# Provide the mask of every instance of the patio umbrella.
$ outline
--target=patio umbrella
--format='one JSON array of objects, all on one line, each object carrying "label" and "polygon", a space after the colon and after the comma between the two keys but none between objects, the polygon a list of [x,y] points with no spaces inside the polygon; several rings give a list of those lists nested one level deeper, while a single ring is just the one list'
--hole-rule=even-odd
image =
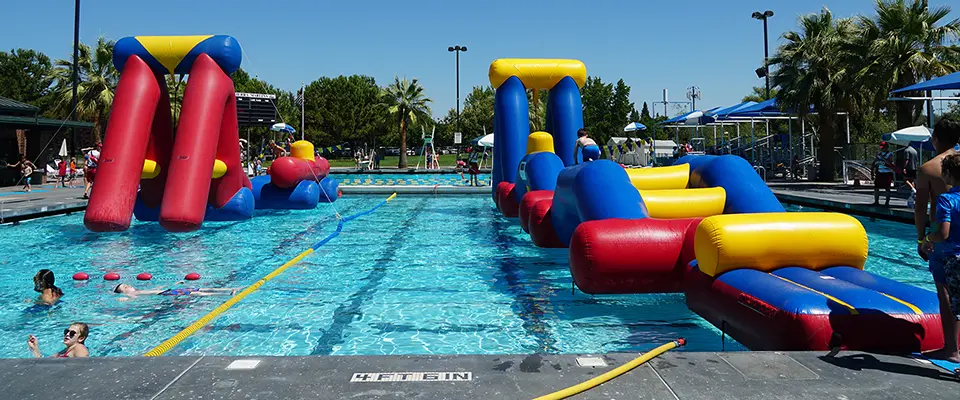
[{"label": "patio umbrella", "polygon": [[271,126],[271,130],[276,132],[295,133],[296,131],[293,127],[285,123],[277,123]]},{"label": "patio umbrella", "polygon": [[493,134],[489,134],[485,136],[484,136],[477,141],[478,145],[485,147],[493,147],[494,145],[494,136]]},{"label": "patio umbrella", "polygon": [[625,132],[644,131],[648,128],[646,126],[638,122],[632,122],[623,128],[624,133]]},{"label": "patio umbrella", "polygon": [[67,147],[67,143],[65,138],[62,142],[60,149],[58,153],[59,156],[64,157],[68,156],[69,154]]},{"label": "patio umbrella", "polygon": [[885,134],[882,137],[883,140],[897,145],[908,146],[912,142],[927,142],[931,137],[931,130],[924,126],[914,126],[912,127],[904,128],[894,132]]}]

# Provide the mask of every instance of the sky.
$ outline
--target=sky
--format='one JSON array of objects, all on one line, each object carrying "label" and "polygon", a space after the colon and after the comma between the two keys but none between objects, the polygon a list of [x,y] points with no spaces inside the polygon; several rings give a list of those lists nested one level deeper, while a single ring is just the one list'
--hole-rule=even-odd
[{"label": "sky", "polygon": [[[798,16],[818,12],[824,5],[841,17],[872,13],[873,0],[758,1],[736,0],[721,1],[575,1],[565,0],[543,1],[449,1],[205,0],[166,0],[161,2],[104,0],[82,0],[80,41],[93,44],[100,34],[114,40],[133,35],[229,34],[237,38],[244,50],[243,69],[285,90],[297,90],[303,80],[308,83],[322,76],[360,74],[372,76],[383,86],[398,76],[419,79],[432,101],[433,114],[439,118],[456,105],[455,56],[446,49],[457,44],[469,49],[460,55],[460,103],[473,86],[489,84],[487,73],[490,63],[497,58],[574,58],[585,62],[588,74],[612,83],[622,78],[632,88],[630,97],[639,111],[643,102],[661,101],[663,88],[669,89],[669,101],[685,101],[686,88],[695,85],[702,91],[697,109],[734,105],[755,86],[765,85],[753,72],[763,61],[763,23],[750,17],[752,12],[770,9],[776,14],[769,19],[770,52],[774,52],[784,32],[796,29]],[[72,51],[74,2],[66,0],[8,1],[0,15],[0,49],[30,48],[42,51],[54,59],[68,58]],[[954,4],[950,18],[960,18],[960,5]],[[951,1],[931,0],[932,6],[948,5]],[[671,115],[681,112],[673,106],[669,110]]]}]

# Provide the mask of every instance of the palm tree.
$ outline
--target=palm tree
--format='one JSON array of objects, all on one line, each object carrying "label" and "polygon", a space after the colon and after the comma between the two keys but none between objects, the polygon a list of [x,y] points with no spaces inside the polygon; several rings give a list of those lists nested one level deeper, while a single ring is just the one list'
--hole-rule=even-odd
[{"label": "palm tree", "polygon": [[783,36],[785,42],[770,61],[778,67],[772,75],[772,85],[779,87],[777,98],[781,107],[796,109],[802,116],[809,112],[809,105],[815,106],[819,124],[820,145],[818,178],[823,181],[833,181],[836,175],[834,147],[836,131],[836,112],[841,111],[852,111],[858,92],[855,74],[848,70],[853,57],[847,56],[856,31],[856,26],[851,19],[836,19],[826,7],[820,13],[799,17],[800,30],[786,32]]},{"label": "palm tree", "polygon": [[[920,81],[954,72],[960,67],[956,60],[960,49],[948,45],[952,39],[960,35],[960,18],[943,23],[951,11],[949,6],[930,8],[927,0],[913,0],[908,4],[903,0],[877,0],[875,7],[876,15],[872,17],[859,16],[858,25],[862,31],[859,44],[866,57],[867,62],[858,75],[877,90],[872,95],[879,108],[885,105],[885,99],[889,91],[914,84]],[[922,103],[897,102],[897,128],[912,126],[919,116]]]},{"label": "palm tree", "polygon": [[172,75],[166,75],[165,78],[170,101],[171,110],[171,114],[173,118],[174,127],[176,129],[183,100],[183,96],[185,92],[186,80],[183,75],[178,76]]},{"label": "palm tree", "polygon": [[383,94],[389,114],[399,122],[400,134],[400,154],[398,168],[407,168],[407,128],[420,120],[427,121],[430,117],[430,109],[428,104],[432,101],[424,95],[424,88],[420,86],[417,79],[408,80],[404,78],[395,77],[395,82],[383,88]]},{"label": "palm tree", "polygon": [[[76,112],[78,119],[92,121],[94,125],[93,133],[95,142],[99,142],[102,137],[103,128],[114,98],[114,92],[119,78],[119,74],[114,66],[112,58],[114,42],[100,37],[95,48],[91,49],[88,45],[80,44],[78,61],[79,73],[78,99]],[[57,104],[56,111],[63,117],[70,117],[73,96],[72,92],[73,64],[72,60],[57,60],[54,75],[57,81],[57,85],[54,90]]]},{"label": "palm tree", "polygon": [[743,97],[741,101],[744,102],[753,101],[759,103],[769,99],[769,98],[776,98],[777,96],[778,89],[774,87],[771,87],[770,92],[770,97],[768,98],[766,95],[766,91],[765,87],[761,87],[753,86],[751,93]]}]

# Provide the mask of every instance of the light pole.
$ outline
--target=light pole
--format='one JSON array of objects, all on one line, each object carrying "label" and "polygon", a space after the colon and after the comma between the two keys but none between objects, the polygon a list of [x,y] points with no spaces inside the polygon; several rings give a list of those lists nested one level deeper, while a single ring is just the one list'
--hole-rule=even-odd
[{"label": "light pole", "polygon": [[467,52],[467,47],[463,46],[455,45],[457,46],[448,47],[448,52],[456,52],[456,96],[457,100],[456,111],[456,125],[457,131],[462,133],[460,123],[460,108],[459,85],[459,56],[460,52]]},{"label": "light pole", "polygon": [[[74,28],[73,61],[72,92],[72,101],[71,116],[73,121],[77,121],[77,116],[76,112],[78,100],[77,98],[78,94],[79,76],[78,66],[79,50],[79,33],[80,11],[80,0],[75,0],[75,24]],[[72,154],[76,155],[78,149],[77,146],[77,138],[76,127],[71,128],[71,140]]]},{"label": "light pole", "polygon": [[766,95],[766,99],[770,100],[770,86],[768,62],[769,57],[768,48],[768,28],[767,19],[773,16],[774,12],[770,10],[767,10],[762,13],[758,11],[752,13],[752,18],[764,21],[763,22],[764,36],[764,57],[763,74],[765,78]]}]

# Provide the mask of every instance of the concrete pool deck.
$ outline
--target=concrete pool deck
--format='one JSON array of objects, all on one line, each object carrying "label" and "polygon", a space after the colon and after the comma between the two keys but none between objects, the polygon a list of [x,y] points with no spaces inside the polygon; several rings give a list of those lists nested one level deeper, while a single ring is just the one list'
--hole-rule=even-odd
[{"label": "concrete pool deck", "polygon": [[[551,355],[402,356],[241,357],[192,357],[53,359],[9,359],[0,361],[0,372],[5,378],[0,386],[6,398],[25,399],[271,399],[370,399],[530,399],[583,382],[637,357],[632,353],[616,353],[599,356]],[[581,399],[900,399],[912,398],[939,399],[955,398],[960,390],[956,377],[934,366],[906,357],[845,351],[832,358],[816,352],[669,352],[613,380],[572,398]],[[601,360],[606,366],[581,366],[583,356]]]},{"label": "concrete pool deck", "polygon": [[[791,204],[827,210],[912,224],[913,220],[913,209],[907,207],[906,201],[909,194],[904,192],[891,191],[890,206],[873,206],[874,196],[872,187],[866,186],[855,186],[839,184],[804,182],[771,182],[767,184],[781,202]],[[881,205],[885,200],[885,193],[881,192]]]},{"label": "concrete pool deck", "polygon": [[21,190],[22,186],[0,187],[0,224],[17,222],[22,220],[85,210],[88,201],[82,198],[84,189],[81,181],[79,187],[73,188],[56,188],[54,184],[32,185],[33,190],[29,194]]}]

